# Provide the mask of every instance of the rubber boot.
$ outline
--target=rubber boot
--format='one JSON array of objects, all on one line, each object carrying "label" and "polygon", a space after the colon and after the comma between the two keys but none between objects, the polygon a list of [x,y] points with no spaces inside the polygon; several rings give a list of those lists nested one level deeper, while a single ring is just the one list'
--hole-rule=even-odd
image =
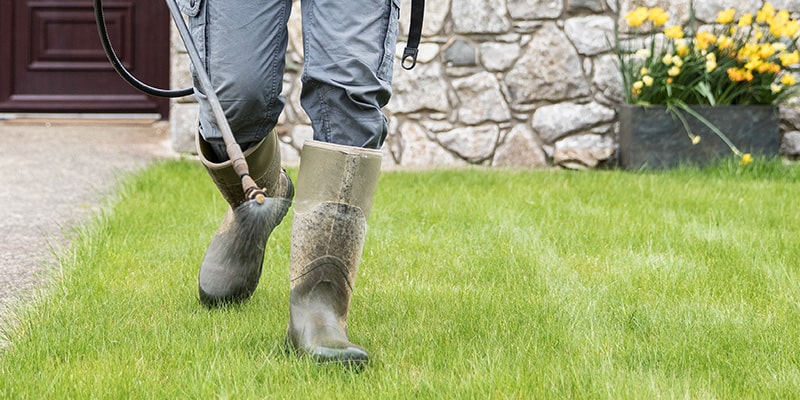
[{"label": "rubber boot", "polygon": [[253,201],[246,201],[242,188],[241,179],[234,171],[230,161],[218,163],[210,161],[215,158],[211,146],[198,135],[197,144],[199,157],[219,191],[229,204],[230,208],[208,247],[199,271],[199,299],[205,305],[211,307],[227,303],[242,302],[250,297],[258,285],[264,257],[265,244],[272,231],[281,221],[287,212],[294,193],[292,182],[280,165],[280,155],[275,132],[244,152],[250,175],[260,187],[266,190],[268,198],[264,204],[257,204]]},{"label": "rubber boot", "polygon": [[366,232],[366,225],[380,169],[381,151],[311,141],[305,143],[302,151],[291,239],[290,262],[290,315],[286,341],[298,354],[310,356],[321,363],[335,362],[358,367],[368,363],[368,353],[361,347],[353,344],[348,340],[347,321],[349,306]]}]

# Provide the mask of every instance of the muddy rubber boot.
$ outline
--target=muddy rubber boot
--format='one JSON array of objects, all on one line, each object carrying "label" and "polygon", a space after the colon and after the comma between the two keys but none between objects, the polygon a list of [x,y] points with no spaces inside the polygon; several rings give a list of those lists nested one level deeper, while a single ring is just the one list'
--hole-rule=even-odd
[{"label": "muddy rubber boot", "polygon": [[[221,194],[229,204],[230,208],[208,247],[199,271],[199,298],[203,304],[210,307],[247,300],[257,287],[261,272],[266,241],[274,228],[279,224],[287,212],[294,193],[292,182],[280,164],[280,155],[276,135],[274,131],[260,142],[246,150],[244,154],[251,176],[259,187],[266,189],[268,199],[262,204],[246,201],[242,188],[241,179],[234,171],[230,161],[216,163],[213,148],[198,135],[197,144],[199,157]],[[258,217],[258,223],[253,223],[254,214]]]},{"label": "muddy rubber boot", "polygon": [[298,178],[298,188],[292,226],[290,258],[290,315],[286,341],[288,346],[301,355],[309,356],[321,363],[340,363],[359,368],[368,362],[368,353],[348,340],[347,321],[350,300],[366,233],[366,224],[379,174],[382,155],[380,151],[311,141],[304,144]]}]

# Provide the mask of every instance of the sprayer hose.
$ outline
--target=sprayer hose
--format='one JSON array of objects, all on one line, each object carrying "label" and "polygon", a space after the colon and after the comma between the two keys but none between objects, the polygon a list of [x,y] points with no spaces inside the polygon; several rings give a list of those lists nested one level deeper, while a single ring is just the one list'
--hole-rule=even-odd
[{"label": "sprayer hose", "polygon": [[107,30],[101,0],[94,0],[94,8],[95,20],[102,45],[105,53],[114,69],[125,81],[138,90],[147,94],[159,97],[166,97],[170,98],[183,97],[193,94],[194,91],[192,87],[178,90],[169,90],[157,88],[148,85],[139,80],[127,71],[113,49]]}]

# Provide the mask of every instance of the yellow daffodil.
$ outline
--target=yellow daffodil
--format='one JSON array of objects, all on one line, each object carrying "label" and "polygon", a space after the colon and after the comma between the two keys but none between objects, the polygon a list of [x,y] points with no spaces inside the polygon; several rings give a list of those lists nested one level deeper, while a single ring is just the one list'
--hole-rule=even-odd
[{"label": "yellow daffodil", "polygon": [[648,19],[653,22],[654,26],[663,26],[669,19],[669,15],[664,9],[657,7],[653,7],[655,8],[650,9],[648,13]]},{"label": "yellow daffodil", "polygon": [[790,20],[785,24],[783,28],[782,35],[789,38],[794,38],[800,30],[800,21],[794,20]]},{"label": "yellow daffodil", "polygon": [[719,12],[716,19],[717,23],[725,25],[731,23],[734,19],[736,10],[732,8]]},{"label": "yellow daffodil", "polygon": [[767,43],[760,46],[758,54],[760,58],[765,59],[766,59],[772,56],[775,52],[775,50],[770,43]]},{"label": "yellow daffodil", "polygon": [[700,143],[702,138],[698,135],[695,135],[691,137],[692,144],[695,145],[699,144]]},{"label": "yellow daffodil", "polygon": [[746,70],[741,68],[730,68],[725,72],[727,72],[729,79],[734,82],[752,81],[754,78],[752,72]]},{"label": "yellow daffodil", "polygon": [[760,58],[756,57],[751,57],[749,61],[744,65],[744,69],[748,71],[753,71],[758,69],[764,62]]},{"label": "yellow daffodil", "polygon": [[697,47],[704,50],[708,49],[711,45],[715,43],[717,39],[715,35],[709,32],[704,31],[697,33],[696,38]]},{"label": "yellow daffodil", "polygon": [[720,35],[717,40],[717,45],[720,49],[725,50],[731,49],[734,45],[734,39],[728,36],[724,35]]},{"label": "yellow daffodil", "polygon": [[741,158],[740,163],[740,165],[744,166],[749,164],[753,162],[753,158],[751,154],[749,153],[744,153]]},{"label": "yellow daffodil", "polygon": [[774,17],[775,13],[775,10],[771,3],[767,2],[756,14],[756,21],[761,23],[765,23]]},{"label": "yellow daffodil", "polygon": [[638,27],[642,25],[648,19],[649,15],[649,10],[645,7],[638,7],[627,14],[625,18],[629,26],[634,27]]},{"label": "yellow daffodil", "polygon": [[796,50],[791,53],[785,53],[778,55],[782,66],[787,67],[799,63],[800,63],[800,53]]},{"label": "yellow daffodil", "polygon": [[749,13],[746,13],[739,18],[738,25],[739,28],[744,28],[749,26],[752,25],[753,21],[753,14]]},{"label": "yellow daffodil", "polygon": [[759,65],[755,69],[758,73],[765,74],[765,73],[776,74],[780,72],[781,68],[778,64],[773,63],[769,62],[764,62]]},{"label": "yellow daffodil", "polygon": [[684,37],[683,27],[677,25],[666,28],[664,31],[665,36],[672,39],[680,39]]},{"label": "yellow daffodil", "polygon": [[681,57],[685,57],[690,53],[690,49],[687,44],[686,46],[685,44],[677,47],[676,50],[677,55]]},{"label": "yellow daffodil", "polygon": [[[775,9],[772,4],[766,1],[758,12],[743,13],[732,7],[718,13],[714,24],[700,26],[675,24],[663,8],[636,7],[624,17],[631,27],[646,26],[641,35],[649,38],[641,43],[650,43],[633,54],[623,47],[618,54],[623,61],[624,73],[633,79],[626,80],[628,95],[640,102],[663,104],[671,98],[677,101],[696,101],[696,92],[704,95],[700,102],[713,102],[717,100],[719,104],[763,104],[782,101],[789,93],[789,87],[800,87],[800,73],[796,76],[789,72],[789,68],[800,68],[800,19],[794,20],[790,12]],[[701,141],[699,136],[689,135],[693,143]],[[732,149],[737,156],[744,157],[738,149]],[[633,43],[626,40],[623,44]],[[729,4],[739,3],[725,1]]]},{"label": "yellow daffodil", "polygon": [[718,65],[715,53],[709,53],[706,57],[706,71],[710,73],[716,69]]}]

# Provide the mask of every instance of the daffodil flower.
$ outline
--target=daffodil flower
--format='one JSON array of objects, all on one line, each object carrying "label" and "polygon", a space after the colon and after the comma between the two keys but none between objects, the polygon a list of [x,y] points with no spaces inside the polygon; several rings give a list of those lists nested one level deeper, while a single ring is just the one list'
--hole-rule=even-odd
[{"label": "daffodil flower", "polygon": [[664,31],[665,36],[672,39],[680,39],[684,37],[683,27],[677,25],[666,28]]},{"label": "daffodil flower", "polygon": [[645,7],[638,7],[627,14],[625,18],[629,26],[634,27],[638,27],[642,25],[648,19],[649,15],[649,10]]},{"label": "daffodil flower", "polygon": [[730,23],[734,20],[735,13],[735,9],[731,8],[726,10],[725,10],[718,13],[716,21],[720,24],[726,25]]}]

